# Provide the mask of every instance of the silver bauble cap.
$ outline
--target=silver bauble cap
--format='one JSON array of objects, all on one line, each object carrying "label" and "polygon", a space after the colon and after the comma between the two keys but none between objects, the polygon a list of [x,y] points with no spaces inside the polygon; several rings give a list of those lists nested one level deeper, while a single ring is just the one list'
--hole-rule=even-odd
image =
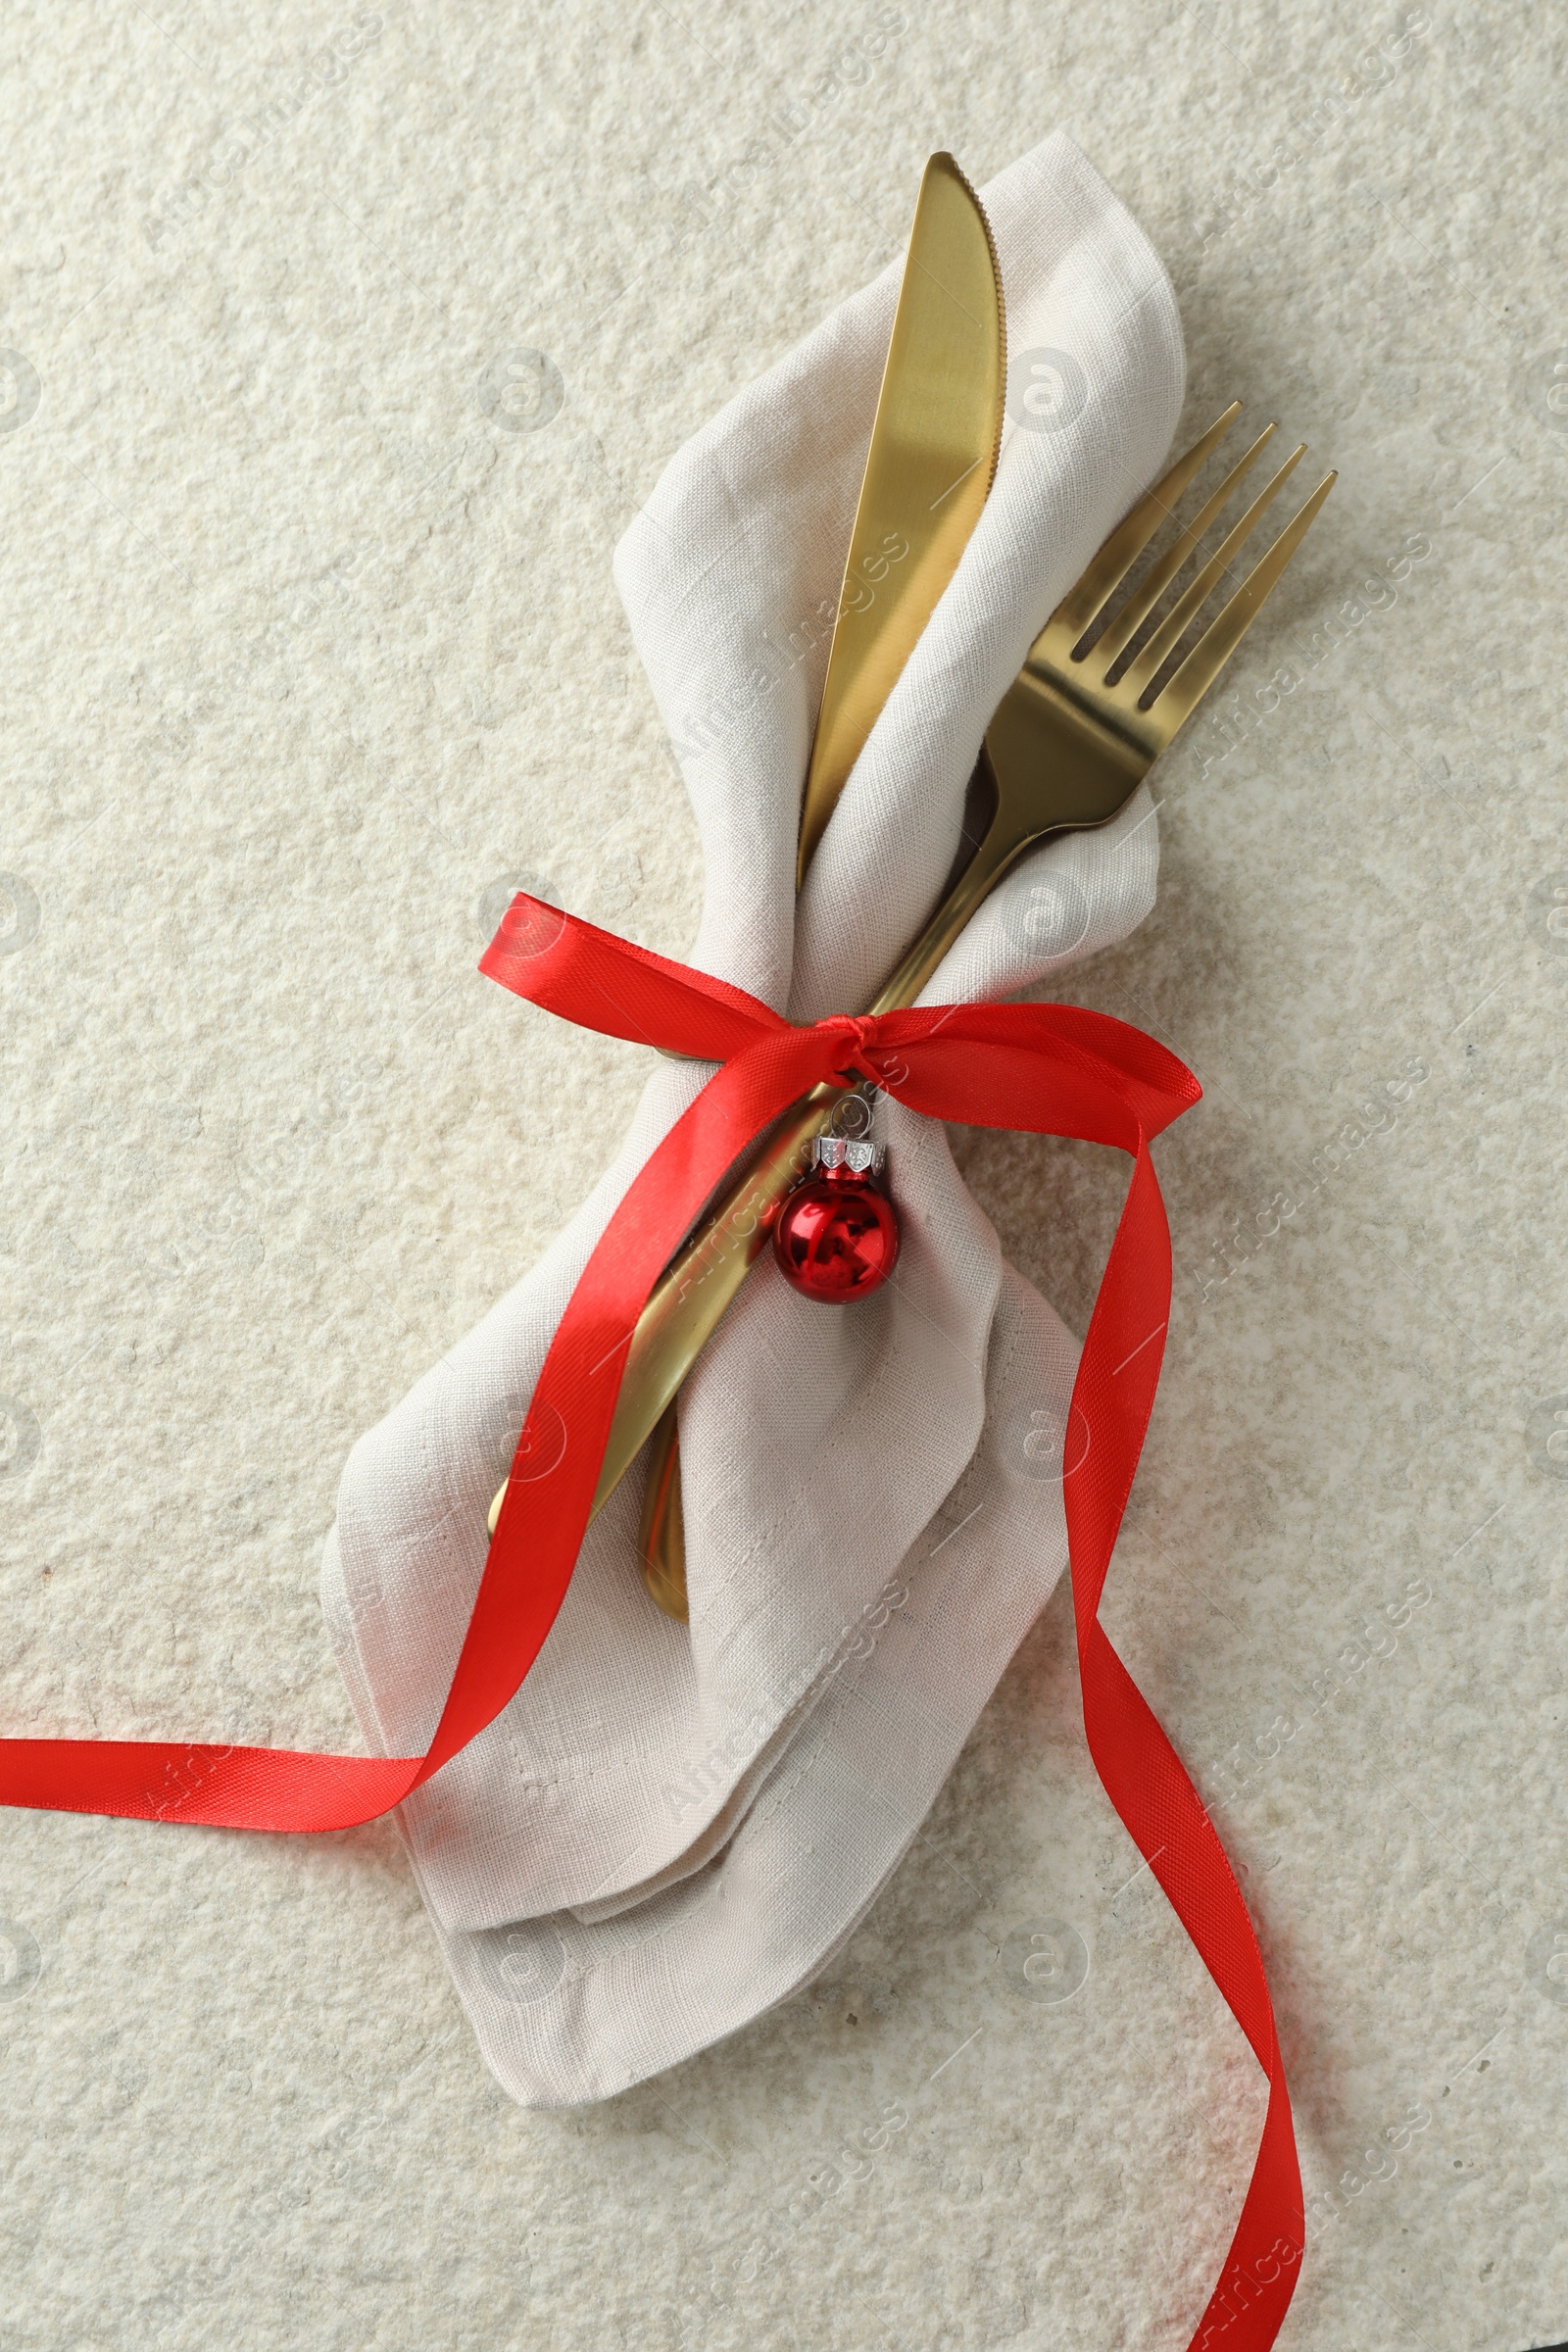
[{"label": "silver bauble cap", "polygon": [[815,1139],[815,1161],[819,1166],[830,1168],[844,1166],[857,1173],[871,1173],[881,1166],[884,1154],[882,1147],[863,1140],[853,1140],[825,1133]]}]

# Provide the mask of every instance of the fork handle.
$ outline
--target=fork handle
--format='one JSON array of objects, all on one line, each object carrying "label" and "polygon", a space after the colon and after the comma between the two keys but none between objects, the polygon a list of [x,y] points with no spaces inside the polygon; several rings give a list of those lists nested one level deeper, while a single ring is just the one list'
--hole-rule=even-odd
[{"label": "fork handle", "polygon": [[[868,1012],[877,1014],[913,1005],[977,909],[1025,851],[1041,839],[1040,833],[1020,831],[999,794],[996,812],[979,847],[949,895],[868,1006]],[[982,749],[981,763],[994,782],[989,755]]]}]

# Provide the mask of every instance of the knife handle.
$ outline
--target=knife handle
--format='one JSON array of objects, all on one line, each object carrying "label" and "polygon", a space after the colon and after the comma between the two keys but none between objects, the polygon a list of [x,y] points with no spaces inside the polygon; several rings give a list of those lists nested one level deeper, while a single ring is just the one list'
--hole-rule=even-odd
[{"label": "knife handle", "polygon": [[[592,1506],[594,1516],[602,1508],[670,1403],[765,1245],[782,1201],[808,1164],[813,1140],[827,1129],[837,1103],[850,1089],[821,1085],[786,1113],[761,1150],[670,1262],[648,1298],[631,1340]],[[506,1489],[504,1483],[490,1506],[489,1527],[493,1536]]]},{"label": "knife handle", "polygon": [[674,1258],[648,1298],[631,1341],[595,1498],[596,1512],[622,1477],[675,1395],[768,1241],[782,1201],[808,1163],[813,1140],[825,1131],[847,1089],[822,1085],[787,1113],[760,1152]]}]

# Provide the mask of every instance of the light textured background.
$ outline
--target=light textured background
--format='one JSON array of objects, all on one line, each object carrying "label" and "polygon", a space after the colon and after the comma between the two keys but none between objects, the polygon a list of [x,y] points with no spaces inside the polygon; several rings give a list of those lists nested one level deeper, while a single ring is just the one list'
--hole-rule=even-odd
[{"label": "light textured background", "polygon": [[[1191,424],[1236,393],[1342,468],[1342,485],[1219,705],[1161,766],[1161,904],[1144,931],[1079,975],[1081,999],[1152,1027],[1200,1071],[1207,1099],[1159,1149],[1181,1286],[1165,1381],[1107,1602],[1111,1630],[1212,1803],[1257,1912],[1291,2067],[1315,2232],[1287,2341],[1327,2351],[1524,2347],[1568,2333],[1563,2101],[1568,2035],[1561,1616],[1568,1430],[1559,1137],[1568,932],[1560,701],[1568,310],[1561,283],[1563,28],[1549,11],[1241,7],[1037,6],[414,7],[354,14],[135,1],[7,13],[0,457],[4,564],[0,1436],[3,1728],[349,1743],[314,1589],[346,1448],[526,1265],[600,1170],[641,1083],[642,1055],[522,1009],[472,970],[503,877],[540,876],[577,909],[678,955],[696,924],[694,833],[610,585],[611,547],[679,442],[900,247],[922,157],[945,144],[980,178],[1064,122],[1143,220],[1174,271],[1192,352]],[[484,2076],[389,1828],[303,1844],[12,1813],[0,1821],[0,2093],[6,2112],[0,2346],[10,2347],[942,2347],[1183,2345],[1227,2237],[1260,2120],[1256,2071],[1101,1794],[1082,1747],[1064,1588],[1005,1680],[908,1863],[828,1981],[692,2066],[578,2117],[518,2113]],[[1122,1189],[1108,1153],[968,1136],[959,1152],[1011,1255],[1081,1328]],[[1021,1961],[1041,1921],[1089,1966],[1069,2000],[1031,1998]],[[519,348],[549,353],[563,397],[486,396]]]}]

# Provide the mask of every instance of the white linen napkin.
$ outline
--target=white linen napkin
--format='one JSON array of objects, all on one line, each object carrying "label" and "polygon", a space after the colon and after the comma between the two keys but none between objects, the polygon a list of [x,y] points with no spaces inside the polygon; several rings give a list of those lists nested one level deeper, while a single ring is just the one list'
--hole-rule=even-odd
[{"label": "white linen napkin", "polygon": [[[1011,1268],[953,1164],[943,1128],[884,1101],[878,1114],[905,1240],[897,1276],[870,1301],[834,1309],[795,1297],[764,1255],[686,1386],[679,1412],[691,1627],[666,1620],[645,1596],[635,1558],[642,1473],[630,1473],[589,1533],[566,1601],[529,1678],[508,1710],[401,1810],[419,1885],[486,2058],[506,2090],[526,2104],[569,2104],[606,2096],[711,2043],[810,1979],[852,1932],[910,1842],[982,1706],[1066,1563],[1060,1454],[1078,1345]],[[677,456],[617,551],[614,573],[699,819],[708,893],[692,960],[804,1020],[862,1005],[933,906],[956,850],[964,792],[986,724],[1044,620],[1165,456],[1181,406],[1184,361],[1175,300],[1157,256],[1071,141],[1058,132],[985,187],[1008,309],[1009,415],[996,482],[959,568],[870,736],[796,904],[793,871],[801,786],[902,266],[894,265],[723,412]],[[569,1291],[632,1176],[710,1071],[667,1062],[656,1068],[616,1162],[541,1261],[349,1456],[321,1576],[327,1622],[367,1739],[382,1753],[418,1753],[433,1735],[484,1561],[486,1513]],[[1126,934],[1152,905],[1158,841],[1144,790],[1113,824],[1036,852],[981,910],[921,1000],[940,1003],[1007,996]]]}]

